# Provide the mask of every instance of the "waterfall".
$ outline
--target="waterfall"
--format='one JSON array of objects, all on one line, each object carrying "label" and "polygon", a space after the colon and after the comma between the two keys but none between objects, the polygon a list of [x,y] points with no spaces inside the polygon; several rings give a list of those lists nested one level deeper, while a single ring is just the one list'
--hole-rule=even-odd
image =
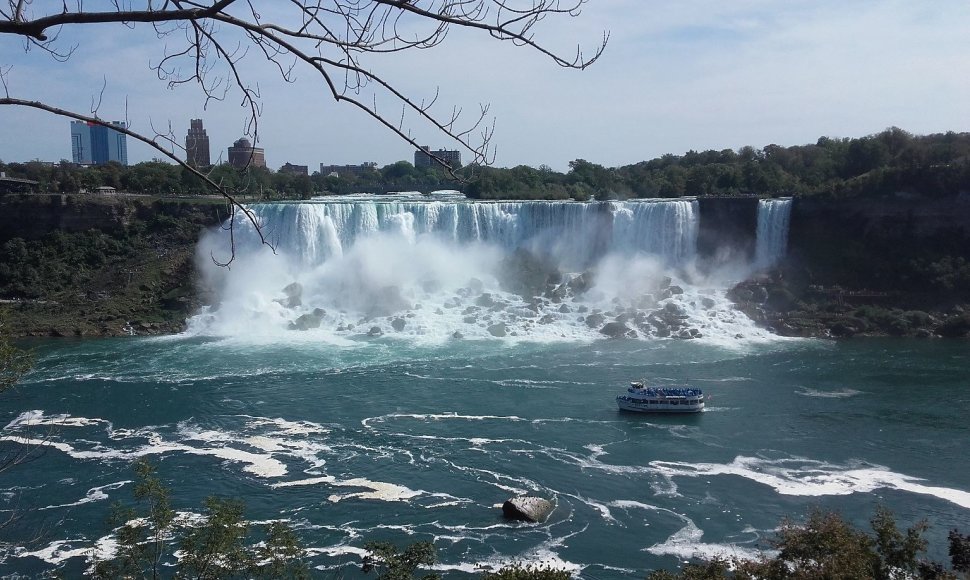
[{"label": "waterfall", "polygon": [[[396,234],[411,244],[420,236],[431,236],[446,244],[485,243],[508,250],[528,249],[569,269],[584,269],[608,253],[653,255],[670,267],[686,265],[695,257],[698,226],[697,200],[603,202],[587,203],[559,201],[517,202],[424,201],[364,199],[349,201],[337,197],[313,202],[261,204],[251,208],[267,239],[280,252],[297,255],[305,266],[314,266],[341,255],[358,241],[379,234]],[[238,219],[237,244],[243,251],[258,248],[259,238],[250,222]]]},{"label": "waterfall", "polygon": [[725,339],[762,337],[766,335],[729,302],[724,289],[698,280],[694,271],[699,215],[697,200],[646,200],[599,202],[551,201],[478,202],[461,199],[426,200],[399,196],[354,196],[321,198],[301,203],[259,204],[249,207],[270,247],[263,244],[254,225],[237,215],[233,234],[235,258],[230,269],[215,267],[210,256],[223,259],[231,246],[226,228],[208,234],[199,242],[199,264],[208,287],[219,300],[189,321],[189,333],[250,339],[262,335],[274,340],[357,341],[382,336],[439,342],[453,339],[590,340],[609,336],[647,339],[658,337]]},{"label": "waterfall", "polygon": [[757,224],[756,252],[755,263],[756,267],[763,269],[770,268],[786,255],[788,239],[790,216],[792,200],[788,199],[775,199],[759,200]]}]

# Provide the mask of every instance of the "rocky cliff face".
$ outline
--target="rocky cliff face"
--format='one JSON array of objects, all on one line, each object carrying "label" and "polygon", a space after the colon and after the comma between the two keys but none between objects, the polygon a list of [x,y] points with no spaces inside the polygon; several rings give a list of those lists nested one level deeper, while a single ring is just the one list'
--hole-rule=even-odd
[{"label": "rocky cliff face", "polygon": [[716,197],[698,198],[699,214],[697,254],[702,263],[702,268],[705,264],[732,259],[748,262],[753,258],[755,250],[758,213],[758,198],[754,196],[748,197]]},{"label": "rocky cliff face", "polygon": [[127,226],[135,212],[134,206],[111,198],[85,198],[69,195],[7,195],[0,198],[0,242],[15,238],[21,238],[27,240],[36,240],[55,230],[74,232],[95,229],[110,233],[120,232]]},{"label": "rocky cliff face", "polygon": [[222,223],[223,204],[153,201],[147,198],[60,196],[7,196],[0,197],[0,304],[7,328],[15,334],[37,336],[104,336],[177,332],[199,301],[194,263],[195,245],[201,230]]},{"label": "rocky cliff face", "polygon": [[943,199],[925,200],[907,197],[837,201],[808,199],[795,199],[791,217],[788,266],[806,276],[810,283],[827,286],[837,285],[854,290],[872,290],[884,292],[937,292],[943,295],[949,290],[962,297],[960,287],[947,288],[932,279],[933,265],[945,261],[970,260],[970,195],[958,195]]},{"label": "rocky cliff face", "polygon": [[54,231],[69,233],[97,230],[110,235],[120,235],[131,225],[133,220],[150,220],[159,214],[177,218],[197,215],[191,218],[210,225],[219,224],[226,214],[223,204],[192,204],[176,200],[158,201],[148,196],[82,195],[59,195],[25,194],[0,196],[0,244],[16,237],[26,240],[37,240]]},{"label": "rocky cliff face", "polygon": [[732,296],[752,318],[782,334],[821,336],[886,335],[935,336],[966,336],[970,299],[970,196],[963,194],[941,199],[923,199],[911,196],[871,199],[830,200],[809,198],[796,200],[792,209],[788,257],[774,272],[739,285]]}]

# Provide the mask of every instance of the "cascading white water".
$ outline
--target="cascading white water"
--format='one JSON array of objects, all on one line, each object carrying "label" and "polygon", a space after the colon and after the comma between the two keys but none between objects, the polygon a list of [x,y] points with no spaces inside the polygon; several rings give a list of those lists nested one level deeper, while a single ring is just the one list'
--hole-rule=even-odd
[{"label": "cascading white water", "polygon": [[786,255],[788,239],[790,216],[792,200],[788,199],[775,199],[759,200],[757,226],[756,255],[755,261],[758,268],[762,269],[772,267],[782,258]]},{"label": "cascading white water", "polygon": [[[607,253],[652,255],[672,267],[688,264],[695,256],[697,232],[697,201],[579,203],[573,202],[467,202],[354,200],[349,202],[338,198],[332,201],[256,205],[252,209],[270,244],[282,253],[299,257],[304,266],[318,265],[333,257],[338,257],[360,240],[380,234],[399,235],[412,244],[420,236],[431,236],[441,242],[454,245],[479,243],[492,245],[511,251],[522,248],[556,260],[561,266],[583,269]],[[250,221],[238,219],[236,235],[239,248],[253,250],[261,244]]]},{"label": "cascading white water", "polygon": [[226,230],[215,232],[199,242],[202,267],[220,302],[190,320],[190,332],[206,335],[296,337],[342,341],[356,337],[386,335],[441,341],[456,338],[517,338],[523,340],[589,340],[607,335],[632,337],[731,338],[768,336],[732,307],[721,289],[686,283],[696,255],[699,207],[696,200],[651,200],[603,202],[482,202],[353,196],[349,198],[321,198],[305,203],[260,204],[250,208],[275,252],[261,243],[253,225],[237,216],[234,234],[236,257],[230,269],[214,267],[208,256],[225,254],[229,246]]}]

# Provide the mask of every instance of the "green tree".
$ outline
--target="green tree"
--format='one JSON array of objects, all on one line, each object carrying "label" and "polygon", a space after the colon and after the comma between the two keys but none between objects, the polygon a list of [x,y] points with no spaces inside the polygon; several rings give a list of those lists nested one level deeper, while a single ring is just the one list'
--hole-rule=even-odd
[{"label": "green tree", "polygon": [[481,579],[484,580],[570,580],[573,576],[568,570],[542,565],[528,565],[517,563],[504,567],[494,572],[486,572],[482,574]]},{"label": "green tree", "polygon": [[[783,524],[775,542],[780,551],[776,561],[784,564],[784,568],[789,570],[791,578],[815,578],[850,579],[875,578],[879,569],[878,556],[872,551],[872,540],[865,534],[844,521],[838,514],[814,511],[803,526],[787,519]],[[776,562],[767,567],[774,578],[780,568]]]},{"label": "green tree", "polygon": [[171,506],[170,493],[157,476],[155,468],[147,460],[141,459],[135,462],[136,484],[134,488],[134,499],[146,507],[141,518],[135,509],[116,504],[113,509],[112,522],[119,526],[116,530],[118,552],[112,559],[97,561],[93,574],[98,578],[132,578],[137,577],[157,579],[160,575],[160,567],[166,552],[166,540],[174,525],[175,513]]},{"label": "green tree", "polygon": [[273,522],[264,527],[260,538],[251,538],[251,529],[244,516],[245,506],[241,500],[210,497],[204,501],[205,510],[202,524],[177,518],[171,504],[171,492],[157,476],[154,466],[142,459],[135,463],[136,483],[134,491],[138,509],[118,505],[114,506],[112,520],[118,526],[115,530],[118,546],[117,552],[109,558],[96,561],[93,575],[98,578],[160,578],[164,562],[175,561],[174,548],[178,549],[177,577],[204,580],[235,578],[310,578],[304,561],[306,553],[294,531],[285,522]]},{"label": "green tree", "polygon": [[948,536],[949,544],[949,548],[948,552],[954,569],[967,575],[970,575],[970,536],[961,534],[958,530],[954,529],[949,532]]},{"label": "green tree", "polygon": [[878,577],[885,578],[891,578],[902,572],[912,576],[917,573],[920,564],[919,555],[927,549],[927,542],[922,536],[929,527],[927,521],[922,521],[907,529],[905,535],[898,530],[893,513],[884,507],[879,507],[871,521],[871,525],[875,536],[876,549],[881,558],[881,564]]},{"label": "green tree", "polygon": [[[33,353],[19,348],[12,343],[9,337],[3,315],[0,310],[0,394],[14,387],[33,365]],[[34,446],[26,447],[16,442],[12,447],[0,446],[0,472],[29,459],[39,450]],[[0,527],[4,527],[1,522]]]},{"label": "green tree", "polygon": [[2,315],[0,315],[0,393],[5,392],[16,384],[30,369],[33,363],[33,354],[17,347],[11,341],[7,332],[6,324]]},{"label": "green tree", "polygon": [[184,554],[179,561],[178,569],[180,577],[201,580],[228,578],[254,567],[255,563],[244,542],[250,530],[243,516],[245,508],[241,500],[210,497],[205,499],[205,523],[188,531],[179,544],[179,548]]},{"label": "green tree", "polygon": [[262,578],[285,578],[293,580],[307,579],[311,577],[304,561],[306,553],[298,537],[291,527],[283,522],[273,522],[267,525],[264,542],[257,545],[255,552],[255,576]]},{"label": "green tree", "polygon": [[[377,580],[413,580],[415,572],[420,566],[430,566],[436,563],[437,559],[436,549],[431,542],[421,541],[409,545],[403,550],[399,550],[397,546],[389,542],[369,542],[364,546],[368,553],[363,559],[362,570],[366,573],[377,571]],[[421,577],[421,580],[437,580],[441,577],[437,574],[431,573]]]},{"label": "green tree", "polygon": [[732,577],[730,572],[731,564],[728,560],[716,557],[710,561],[701,563],[689,563],[684,566],[679,573],[676,573],[664,570],[653,571],[647,576],[647,580],[724,580]]},{"label": "green tree", "polygon": [[847,178],[860,175],[886,165],[889,159],[889,150],[884,142],[875,138],[867,137],[860,139],[853,139],[850,143],[844,159],[844,172],[843,176]]},{"label": "green tree", "polygon": [[[863,579],[890,580],[903,578],[956,579],[955,575],[939,564],[920,559],[927,545],[922,535],[928,527],[925,522],[919,522],[902,533],[898,529],[892,513],[884,508],[879,508],[871,521],[874,538],[848,524],[839,514],[814,511],[802,525],[786,520],[771,543],[778,551],[775,556],[765,555],[753,561],[736,558],[715,558],[711,561],[687,564],[678,573],[662,570],[650,573],[647,580],[723,580],[729,578],[745,580],[812,580],[816,579],[849,580]],[[966,566],[970,561],[962,559],[970,556],[970,542],[954,530],[950,536],[951,557],[954,570],[966,572],[961,566]]]}]

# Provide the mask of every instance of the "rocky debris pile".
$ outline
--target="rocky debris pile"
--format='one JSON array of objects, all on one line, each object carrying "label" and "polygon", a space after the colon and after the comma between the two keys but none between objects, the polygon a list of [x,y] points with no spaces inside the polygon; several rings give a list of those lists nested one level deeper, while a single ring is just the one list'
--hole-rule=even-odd
[{"label": "rocky debris pile", "polygon": [[814,286],[799,288],[790,286],[778,273],[744,281],[731,289],[727,294],[740,310],[761,326],[781,336],[847,338],[855,336],[892,336],[961,338],[970,336],[970,305],[952,304],[939,307],[928,302],[920,308],[911,308],[920,301],[910,295]]},{"label": "rocky debris pile", "polygon": [[521,249],[506,259],[499,279],[500,291],[474,276],[450,295],[445,294],[441,282],[427,279],[411,289],[389,286],[366,292],[362,302],[367,307],[357,311],[356,320],[349,324],[347,310],[335,308],[330,315],[321,308],[309,309],[302,284],[294,282],[282,288],[276,302],[294,312],[288,327],[292,330],[306,330],[331,326],[337,332],[355,332],[374,337],[390,333],[421,333],[425,327],[409,322],[422,307],[422,295],[435,302],[433,314],[458,323],[447,332],[454,338],[462,338],[469,334],[467,326],[478,327],[475,336],[508,337],[527,335],[541,326],[558,325],[566,332],[584,327],[612,339],[658,338],[693,339],[703,336],[701,330],[704,321],[697,315],[712,317],[716,302],[707,296],[685,295],[685,290],[666,275],[642,288],[626,289],[627,297],[605,299],[597,285],[596,272],[592,270],[575,273],[561,273],[555,266]]}]

